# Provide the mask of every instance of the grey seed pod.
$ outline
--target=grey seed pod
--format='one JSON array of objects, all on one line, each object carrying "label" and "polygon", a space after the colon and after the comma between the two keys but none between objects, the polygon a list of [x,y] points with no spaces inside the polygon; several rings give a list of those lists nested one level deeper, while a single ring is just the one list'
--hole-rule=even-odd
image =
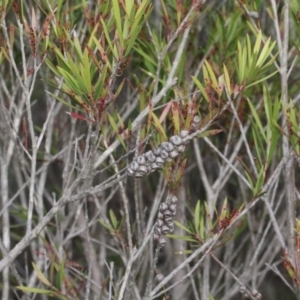
[{"label": "grey seed pod", "polygon": [[150,150],[151,151],[146,152],[144,155],[147,160],[148,161],[152,163],[155,162],[156,157],[155,157],[154,153]]},{"label": "grey seed pod", "polygon": [[166,241],[164,237],[161,236],[158,241],[159,242],[159,246],[162,247],[164,247],[166,245]]},{"label": "grey seed pod", "polygon": [[180,153],[184,152],[185,148],[185,145],[179,145],[181,146],[177,146],[177,148],[176,148],[179,153]]},{"label": "grey seed pod", "polygon": [[182,130],[180,133],[180,135],[182,139],[186,138],[189,134],[190,133],[186,130]]},{"label": "grey seed pod", "polygon": [[155,280],[157,283],[161,282],[164,278],[163,274],[159,273],[158,273],[155,278]]},{"label": "grey seed pod", "polygon": [[161,145],[162,148],[168,152],[170,152],[174,150],[174,145],[172,143],[168,142],[163,142]]},{"label": "grey seed pod", "polygon": [[146,175],[148,173],[147,168],[145,165],[141,165],[137,171],[138,172],[143,175]]},{"label": "grey seed pod", "polygon": [[155,234],[159,236],[162,235],[162,228],[157,226],[155,226],[154,231]]},{"label": "grey seed pod", "polygon": [[158,212],[158,219],[163,220],[164,218],[164,216],[162,212]]},{"label": "grey seed pod", "polygon": [[167,226],[169,227],[169,231],[171,234],[174,230],[174,222],[170,223],[167,223]]},{"label": "grey seed pod", "polygon": [[164,211],[168,210],[169,206],[166,202],[162,202],[159,207],[159,211],[162,212],[166,212]]},{"label": "grey seed pod", "polygon": [[167,216],[169,217],[165,217],[164,220],[165,224],[169,225],[169,224],[174,222],[174,220],[173,216]]},{"label": "grey seed pod", "polygon": [[251,292],[254,297],[258,300],[262,299],[262,295],[255,289],[254,288]]},{"label": "grey seed pod", "polygon": [[144,155],[141,155],[137,157],[136,162],[140,165],[145,165],[146,163],[146,157],[145,159]]},{"label": "grey seed pod", "polygon": [[130,164],[130,168],[134,171],[135,171],[139,168],[139,164],[135,161],[134,161]]},{"label": "grey seed pod", "polygon": [[169,140],[174,146],[178,146],[182,145],[183,141],[181,137],[177,135],[172,136]]},{"label": "grey seed pod", "polygon": [[151,168],[153,172],[155,170],[161,167],[156,163],[155,162],[151,164]]},{"label": "grey seed pod", "polygon": [[127,169],[127,174],[131,176],[134,176],[134,172],[135,173],[130,167],[130,165]]},{"label": "grey seed pod", "polygon": [[174,150],[169,153],[170,158],[174,159],[175,158],[179,155],[178,151],[176,150]]},{"label": "grey seed pod", "polygon": [[173,203],[169,205],[169,209],[172,213],[174,216],[176,213],[176,211],[177,205]]},{"label": "grey seed pod", "polygon": [[163,150],[162,149],[160,156],[164,161],[169,157],[169,155],[167,151]]},{"label": "grey seed pod", "polygon": [[171,198],[171,203],[176,204],[178,202],[178,198],[174,195],[172,195]]},{"label": "grey seed pod", "polygon": [[199,116],[197,115],[195,115],[192,122],[193,124],[198,125],[199,124],[201,120]]},{"label": "grey seed pod", "polygon": [[144,177],[145,174],[139,173],[141,172],[136,171],[134,175],[134,177],[139,178]]},{"label": "grey seed pod", "polygon": [[155,224],[156,227],[162,227],[164,225],[164,221],[162,219],[158,219],[156,223]]},{"label": "grey seed pod", "polygon": [[165,160],[159,156],[157,158],[156,156],[156,161],[154,161],[158,164],[164,164],[165,162]]},{"label": "grey seed pod", "polygon": [[169,233],[170,232],[170,228],[166,225],[164,225],[161,229],[162,234],[165,235]]},{"label": "grey seed pod", "polygon": [[168,209],[167,209],[163,211],[164,217],[165,218],[169,217],[173,217],[173,213]]},{"label": "grey seed pod", "polygon": [[159,240],[161,236],[154,233],[153,235],[153,239],[158,241]]},{"label": "grey seed pod", "polygon": [[160,154],[162,150],[162,148],[161,147],[157,147],[154,151],[154,155],[159,156],[160,156]]}]

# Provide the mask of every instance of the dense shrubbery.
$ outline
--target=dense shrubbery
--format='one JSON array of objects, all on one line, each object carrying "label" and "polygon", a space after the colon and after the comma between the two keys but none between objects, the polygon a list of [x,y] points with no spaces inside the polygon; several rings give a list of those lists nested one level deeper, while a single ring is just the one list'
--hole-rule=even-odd
[{"label": "dense shrubbery", "polygon": [[1,1],[0,102],[0,127],[1,220],[0,261],[2,299],[199,299],[300,299],[300,225],[298,215],[300,151],[299,104],[298,84],[300,40],[300,5],[297,0],[283,1],[250,1],[160,0],[64,1],[45,0],[37,1]]}]

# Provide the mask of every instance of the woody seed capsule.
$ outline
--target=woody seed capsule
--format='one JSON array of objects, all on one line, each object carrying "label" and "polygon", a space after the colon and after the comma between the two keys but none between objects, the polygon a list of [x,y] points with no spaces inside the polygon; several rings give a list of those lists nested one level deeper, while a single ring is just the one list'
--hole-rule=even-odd
[{"label": "woody seed capsule", "polygon": [[168,225],[170,231],[168,232],[172,233],[174,230],[174,222],[166,224]]},{"label": "woody seed capsule", "polygon": [[162,247],[164,247],[166,245],[166,241],[164,237],[161,236],[158,241],[159,242],[159,246]]},{"label": "woody seed capsule", "polygon": [[169,210],[174,214],[175,213],[176,215],[176,206],[177,208],[176,204],[173,203],[169,205]]},{"label": "woody seed capsule", "polygon": [[169,155],[167,151],[163,150],[162,149],[160,156],[163,160],[166,160],[167,159]]},{"label": "woody seed capsule", "polygon": [[168,204],[164,202],[162,203],[161,203],[159,207],[159,211],[163,212],[167,210],[169,206],[168,205]]},{"label": "woody seed capsule", "polygon": [[173,213],[168,209],[167,209],[163,211],[164,217],[165,218],[174,216],[173,215]]},{"label": "woody seed capsule", "polygon": [[164,164],[165,162],[163,158],[159,156],[157,158],[156,156],[156,161],[154,161],[158,164]]},{"label": "woody seed capsule", "polygon": [[142,155],[140,156],[138,156],[136,161],[138,161],[136,162],[140,165],[145,165],[146,164],[146,160],[144,156]]},{"label": "woody seed capsule", "polygon": [[178,152],[177,150],[174,150],[169,153],[170,158],[172,158],[172,159],[177,157],[179,153]]},{"label": "woody seed capsule", "polygon": [[170,232],[170,228],[166,225],[164,225],[161,229],[162,234],[166,235],[167,234]]},{"label": "woody seed capsule", "polygon": [[169,216],[167,217],[166,218],[165,216],[164,221],[166,224],[173,223],[174,221],[173,217]]},{"label": "woody seed capsule", "polygon": [[179,145],[181,146],[177,146],[177,150],[180,154],[181,153],[185,150],[185,145]]},{"label": "woody seed capsule", "polygon": [[147,173],[147,167],[143,165],[141,165],[137,171],[142,175],[146,175]]},{"label": "woody seed capsule", "polygon": [[162,150],[162,148],[161,147],[157,147],[154,151],[154,155],[159,156]]},{"label": "woody seed capsule", "polygon": [[178,146],[182,145],[183,142],[181,137],[177,135],[173,135],[175,136],[172,136],[169,140],[173,145]]},{"label": "woody seed capsule", "polygon": [[164,218],[164,216],[162,212],[158,212],[158,219],[163,220]]},{"label": "woody seed capsule", "polygon": [[182,130],[180,133],[181,138],[183,139],[189,135],[189,132],[186,130]]},{"label": "woody seed capsule", "polygon": [[164,225],[164,221],[162,219],[158,219],[155,225],[156,227],[159,226],[157,227],[162,227]]},{"label": "woody seed capsule", "polygon": [[159,236],[162,234],[162,229],[159,227],[155,226],[154,231],[155,234]]},{"label": "woody seed capsule", "polygon": [[127,174],[131,176],[134,176],[134,172],[130,167],[130,165],[127,169]]},{"label": "woody seed capsule", "polygon": [[145,153],[145,155],[146,159],[150,162],[152,163],[155,162],[156,157],[155,156],[154,154],[151,150]]},{"label": "woody seed capsule", "polygon": [[172,195],[171,200],[172,203],[175,204],[177,203],[178,199],[175,195]]},{"label": "woody seed capsule", "polygon": [[160,235],[158,235],[154,233],[153,236],[154,241],[155,240],[159,240],[160,239]]},{"label": "woody seed capsule", "polygon": [[139,168],[139,164],[135,161],[134,161],[130,164],[130,168],[134,171],[135,171]]},{"label": "woody seed capsule", "polygon": [[172,143],[167,142],[163,142],[161,145],[162,148],[168,152],[172,152],[170,151],[174,150],[174,147]]},{"label": "woody seed capsule", "polygon": [[160,166],[156,163],[155,162],[151,164],[151,169],[154,170],[160,168]]}]

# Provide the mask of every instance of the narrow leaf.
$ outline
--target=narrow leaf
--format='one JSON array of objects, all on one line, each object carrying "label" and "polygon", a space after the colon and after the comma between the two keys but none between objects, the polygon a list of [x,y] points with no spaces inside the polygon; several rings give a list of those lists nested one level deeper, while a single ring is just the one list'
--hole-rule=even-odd
[{"label": "narrow leaf", "polygon": [[41,282],[42,281],[46,286],[52,286],[52,285],[41,271],[36,264],[32,262],[32,265],[34,269],[37,274],[37,276]]}]

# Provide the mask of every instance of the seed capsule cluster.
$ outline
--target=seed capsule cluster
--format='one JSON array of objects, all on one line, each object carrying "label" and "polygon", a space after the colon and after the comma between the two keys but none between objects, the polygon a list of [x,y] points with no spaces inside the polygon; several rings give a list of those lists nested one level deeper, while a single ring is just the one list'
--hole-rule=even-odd
[{"label": "seed capsule cluster", "polygon": [[187,136],[188,138],[189,132],[185,130],[180,132],[180,135],[175,135],[170,138],[168,142],[164,142],[159,145],[154,151],[151,150],[135,158],[127,168],[127,174],[134,177],[142,177],[158,169],[163,167],[165,163],[170,161],[174,159],[178,156],[185,150],[185,146],[188,141]]},{"label": "seed capsule cluster", "polygon": [[154,240],[157,240],[161,246],[164,246],[166,242],[164,236],[169,233],[172,233],[174,229],[174,220],[176,213],[177,202],[178,200],[176,196],[175,195],[171,195],[167,200],[167,201],[160,204],[157,221],[154,226]]},{"label": "seed capsule cluster", "polygon": [[151,150],[136,157],[127,168],[127,175],[135,177],[142,177],[149,174],[154,171],[158,169],[163,167],[165,163],[170,161],[174,159],[180,155],[185,150],[185,146],[191,138],[189,136],[190,132],[195,132],[198,128],[201,120],[199,116],[195,115],[193,119],[191,124],[190,131],[182,130],[179,135],[175,135],[170,138],[168,142],[164,142],[160,145],[153,151]]}]

